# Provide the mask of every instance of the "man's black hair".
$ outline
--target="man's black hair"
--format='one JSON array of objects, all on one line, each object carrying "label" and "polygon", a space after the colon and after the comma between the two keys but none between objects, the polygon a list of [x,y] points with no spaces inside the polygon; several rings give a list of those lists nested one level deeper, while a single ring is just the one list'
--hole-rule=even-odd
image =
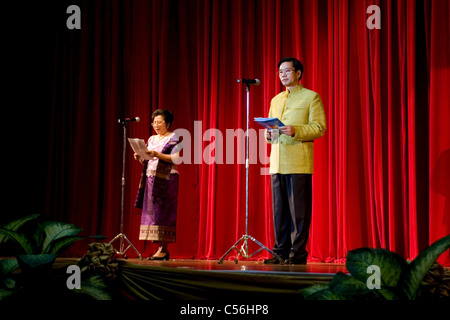
[{"label": "man's black hair", "polygon": [[277,65],[278,69],[279,69],[282,63],[287,62],[292,62],[295,70],[296,71],[300,70],[301,72],[300,79],[299,79],[300,81],[303,75],[303,71],[304,69],[302,64],[298,59],[291,57],[285,57],[280,60]]}]

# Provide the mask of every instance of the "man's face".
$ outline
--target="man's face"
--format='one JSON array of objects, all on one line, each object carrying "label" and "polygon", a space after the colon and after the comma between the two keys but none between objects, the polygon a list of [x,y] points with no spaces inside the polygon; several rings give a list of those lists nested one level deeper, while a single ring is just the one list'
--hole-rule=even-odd
[{"label": "man's face", "polygon": [[296,86],[299,84],[299,80],[301,75],[301,71],[299,70],[295,71],[295,69],[293,65],[293,62],[289,61],[288,62],[284,62],[280,65],[279,72],[279,76],[282,83],[285,87],[291,87]]}]

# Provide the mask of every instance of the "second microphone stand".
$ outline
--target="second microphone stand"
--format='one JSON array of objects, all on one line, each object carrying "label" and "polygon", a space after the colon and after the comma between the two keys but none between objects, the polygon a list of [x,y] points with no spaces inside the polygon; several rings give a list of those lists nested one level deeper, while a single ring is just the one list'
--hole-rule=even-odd
[{"label": "second microphone stand", "polygon": [[[265,250],[272,254],[275,258],[279,260],[281,264],[284,264],[284,260],[260,242],[253,237],[248,234],[248,206],[249,187],[248,189],[249,181],[249,117],[250,93],[250,84],[246,82],[246,113],[247,117],[246,132],[246,163],[245,161],[246,169],[246,213],[245,234],[218,260],[218,264],[222,264],[225,257],[234,249],[237,251],[237,255],[234,261],[237,265],[239,256],[241,256],[246,259],[251,257],[263,250]],[[260,248],[256,251],[250,254],[248,248],[248,240],[255,242]],[[239,250],[238,246],[242,241],[242,245]]]}]

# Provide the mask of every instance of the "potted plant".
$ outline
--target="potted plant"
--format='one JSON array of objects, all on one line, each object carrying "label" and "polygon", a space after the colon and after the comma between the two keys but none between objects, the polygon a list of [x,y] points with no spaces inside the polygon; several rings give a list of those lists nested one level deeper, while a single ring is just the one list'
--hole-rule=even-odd
[{"label": "potted plant", "polygon": [[[310,300],[410,300],[416,299],[421,283],[439,256],[450,247],[450,234],[436,241],[409,263],[398,254],[384,249],[362,248],[356,249],[348,252],[346,263],[347,270],[350,272],[350,276],[341,272],[336,274],[330,283],[311,286],[302,290],[304,298]],[[379,282],[377,287],[370,282],[376,268],[378,273],[377,275]]]}]

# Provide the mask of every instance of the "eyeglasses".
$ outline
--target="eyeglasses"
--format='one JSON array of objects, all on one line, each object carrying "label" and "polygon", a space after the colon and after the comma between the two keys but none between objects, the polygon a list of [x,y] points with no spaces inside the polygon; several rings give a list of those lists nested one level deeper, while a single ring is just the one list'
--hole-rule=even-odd
[{"label": "eyeglasses", "polygon": [[279,74],[286,73],[286,74],[290,74],[295,71],[291,69],[285,69],[283,70],[279,70]]},{"label": "eyeglasses", "polygon": [[166,122],[164,121],[154,121],[154,122],[150,124],[153,126],[158,126],[163,124],[164,123]]}]

